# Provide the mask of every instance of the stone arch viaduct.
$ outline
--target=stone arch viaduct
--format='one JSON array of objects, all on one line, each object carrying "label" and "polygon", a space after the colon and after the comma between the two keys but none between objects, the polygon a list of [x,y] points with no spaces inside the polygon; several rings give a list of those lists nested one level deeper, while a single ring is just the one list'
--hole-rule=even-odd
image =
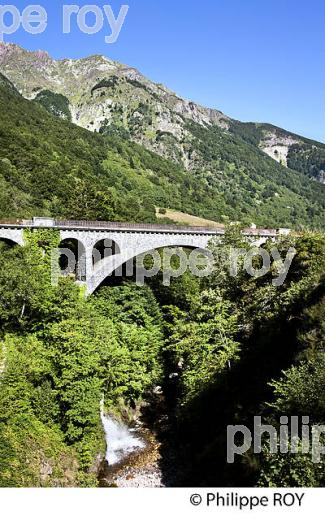
[{"label": "stone arch viaduct", "polygon": [[[206,250],[211,239],[223,236],[224,228],[187,227],[164,225],[77,221],[58,221],[48,218],[35,218],[31,220],[11,221],[0,222],[0,239],[20,245],[24,245],[24,229],[30,229],[35,230],[40,228],[57,229],[60,233],[62,248],[72,242],[78,245],[79,259],[82,258],[82,265],[79,278],[86,286],[86,294],[92,294],[102,283],[108,277],[126,263],[139,255],[159,248],[176,246],[181,247],[196,248]],[[250,238],[253,245],[260,246],[269,239],[275,240],[277,236],[289,232],[289,230],[259,229],[248,228],[242,232]],[[94,251],[99,243],[106,243],[108,250],[113,243],[115,247],[108,256],[99,257],[98,261],[94,262]]]}]

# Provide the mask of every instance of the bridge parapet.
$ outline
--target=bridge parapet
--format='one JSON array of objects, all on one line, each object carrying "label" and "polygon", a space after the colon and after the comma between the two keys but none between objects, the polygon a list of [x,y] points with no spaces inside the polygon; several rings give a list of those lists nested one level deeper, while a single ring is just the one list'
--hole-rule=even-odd
[{"label": "bridge parapet", "polygon": [[[57,220],[45,217],[35,217],[31,220],[17,219],[0,220],[0,228],[42,228],[46,227],[50,228],[76,230],[92,230],[140,232],[145,233],[175,233],[207,235],[223,235],[225,232],[225,228],[220,226],[213,227],[183,226],[163,224],[129,223],[97,221],[67,220]],[[291,231],[286,229],[281,230],[260,228],[247,228],[243,230],[243,234],[249,236],[267,236],[274,237],[280,234],[286,234]]]}]

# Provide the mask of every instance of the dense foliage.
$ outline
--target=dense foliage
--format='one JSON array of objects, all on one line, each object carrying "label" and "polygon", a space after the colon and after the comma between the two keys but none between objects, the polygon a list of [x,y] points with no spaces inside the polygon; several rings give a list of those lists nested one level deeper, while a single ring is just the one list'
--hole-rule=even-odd
[{"label": "dense foliage", "polygon": [[[209,188],[218,190],[218,204],[222,215],[228,215],[232,221],[240,220],[245,223],[254,222],[260,226],[264,226],[267,219],[267,227],[292,227],[297,229],[304,227],[322,229],[324,224],[325,187],[313,181],[307,181],[305,173],[300,167],[298,171],[290,170],[270,158],[256,146],[259,137],[251,128],[255,129],[255,125],[245,125],[245,129],[235,135],[223,131],[217,126],[205,128],[192,122],[188,126],[195,139],[192,150],[199,150],[203,160],[198,161],[197,176],[204,178]],[[245,131],[245,140],[242,136]]]},{"label": "dense foliage", "polygon": [[[269,124],[245,123],[237,121],[232,121],[229,129],[232,134],[257,148],[261,146],[266,137],[271,134],[277,137],[280,143],[288,143],[287,166],[291,169],[302,173],[312,178],[324,183],[325,179],[325,146],[324,144],[286,131],[282,129]],[[291,144],[292,140],[296,140],[296,144]],[[274,147],[276,150],[276,143]]]},{"label": "dense foliage", "polygon": [[138,291],[136,287],[127,285],[99,292],[94,299],[85,300],[73,280],[62,279],[58,287],[52,287],[50,273],[51,251],[58,237],[47,231],[30,234],[26,248],[3,249],[0,291],[1,342],[0,360],[0,486],[90,485],[96,483],[96,460],[101,459],[105,448],[99,412],[100,401],[104,398],[106,407],[116,409],[138,402],[160,377],[160,352],[162,344],[161,318],[158,306],[148,288]]},{"label": "dense foliage", "polygon": [[[269,274],[259,278],[251,278],[239,262],[237,278],[229,275],[229,250],[231,246],[248,249],[249,245],[235,229],[231,228],[221,243],[212,246],[216,262],[215,273],[203,281],[202,292],[192,295],[189,310],[183,311],[181,299],[177,306],[164,308],[168,324],[167,357],[171,372],[178,373],[176,391],[179,396],[175,411],[181,464],[188,468],[180,478],[180,483],[188,485],[208,485],[324,486],[325,465],[323,460],[318,464],[313,463],[311,451],[307,454],[299,450],[298,454],[271,454],[267,437],[261,454],[257,455],[250,451],[242,457],[237,456],[234,464],[226,464],[226,431],[228,425],[245,425],[253,432],[254,416],[261,416],[263,424],[274,426],[279,434],[280,416],[298,416],[300,423],[302,416],[310,417],[310,427],[325,423],[324,366],[325,324],[325,239],[323,235],[311,234],[285,238],[276,245],[284,259],[290,247],[295,247],[296,253],[283,286],[275,287],[272,282],[279,268],[277,261],[273,260]],[[271,243],[265,246],[271,249],[275,245]]]},{"label": "dense foliage", "polygon": [[61,94],[54,93],[47,90],[43,90],[36,95],[35,100],[39,103],[49,112],[58,117],[71,121],[71,114],[69,105],[69,101],[66,97]]},{"label": "dense foliage", "polygon": [[293,245],[296,253],[284,284],[278,288],[271,282],[280,269],[276,259],[272,263],[270,273],[261,278],[251,278],[239,263],[238,277],[234,278],[229,274],[229,251],[232,246],[248,249],[249,245],[236,227],[230,227],[221,244],[211,244],[217,268],[209,278],[198,279],[187,273],[173,281],[170,287],[161,286],[161,274],[150,280],[150,286],[139,288],[130,280],[102,288],[87,300],[71,278],[62,278],[58,286],[52,286],[50,276],[51,252],[60,239],[55,232],[46,230],[27,233],[26,246],[10,248],[3,244],[0,283],[1,348],[0,355],[0,485],[6,486],[96,485],[96,467],[105,450],[98,403],[104,398],[106,408],[117,413],[131,409],[150,396],[155,385],[163,385],[172,421],[173,442],[177,449],[178,484],[204,485],[324,485],[324,463],[314,464],[309,453],[271,455],[267,441],[260,455],[249,453],[230,464],[225,463],[227,424],[244,424],[252,429],[254,416],[262,416],[264,424],[272,424],[279,429],[279,415],[309,416],[311,425],[325,422],[324,390],[325,240],[323,235],[310,233],[284,238],[277,245],[282,258]]},{"label": "dense foliage", "polygon": [[289,150],[288,157],[288,166],[291,168],[301,172],[306,173],[311,177],[325,183],[325,146],[321,148],[310,144],[305,144],[304,146],[292,145]]}]

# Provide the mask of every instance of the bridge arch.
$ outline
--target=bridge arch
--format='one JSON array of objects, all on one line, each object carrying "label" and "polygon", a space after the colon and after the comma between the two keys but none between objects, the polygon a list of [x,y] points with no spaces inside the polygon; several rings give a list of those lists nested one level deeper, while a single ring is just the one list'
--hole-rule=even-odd
[{"label": "bridge arch", "polygon": [[18,245],[22,246],[24,245],[23,232],[20,230],[5,229],[1,229],[0,232],[0,240],[8,244],[13,246]]},{"label": "bridge arch", "polygon": [[3,245],[8,247],[9,248],[20,246],[22,244],[19,244],[15,241],[5,237],[1,237],[0,235],[0,242],[1,246]]},{"label": "bridge arch", "polygon": [[206,251],[211,237],[207,236],[193,235],[186,234],[182,235],[162,234],[152,234],[149,241],[147,236],[129,236],[128,246],[121,249],[119,253],[102,259],[94,267],[92,275],[87,281],[87,293],[90,295],[110,276],[115,272],[121,273],[122,266],[142,254],[148,254],[153,251],[166,247],[181,247],[193,249],[198,249],[201,251]]},{"label": "bridge arch", "polygon": [[107,237],[101,239],[95,243],[92,249],[92,262],[94,269],[103,259],[111,257],[117,255],[121,253],[121,249],[118,243],[111,238]]}]

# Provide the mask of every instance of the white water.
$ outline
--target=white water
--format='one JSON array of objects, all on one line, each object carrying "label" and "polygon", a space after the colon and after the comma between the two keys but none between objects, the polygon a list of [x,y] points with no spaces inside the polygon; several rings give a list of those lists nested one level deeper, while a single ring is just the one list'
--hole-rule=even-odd
[{"label": "white water", "polygon": [[106,459],[109,465],[113,465],[119,462],[129,454],[137,450],[145,447],[145,443],[134,435],[131,430],[121,423],[109,416],[106,416],[102,410],[101,415],[102,423],[104,428],[107,446]]}]

